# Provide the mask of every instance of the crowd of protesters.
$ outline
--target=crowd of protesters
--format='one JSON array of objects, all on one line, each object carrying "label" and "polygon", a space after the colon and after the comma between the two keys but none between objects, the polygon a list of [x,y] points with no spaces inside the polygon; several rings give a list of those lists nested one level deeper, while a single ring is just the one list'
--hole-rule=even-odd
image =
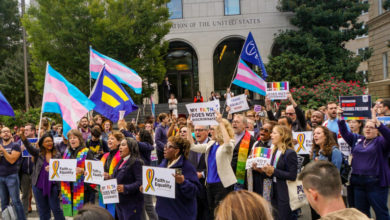
[{"label": "crowd of protesters", "polygon": [[[372,116],[370,120],[340,120],[342,111],[337,102],[330,102],[318,109],[307,109],[303,106],[299,106],[290,93],[288,97],[289,105],[280,107],[267,98],[261,111],[252,109],[223,118],[222,114],[216,111],[216,126],[194,125],[190,117],[177,113],[177,101],[174,96],[170,96],[170,112],[159,114],[156,118],[149,116],[139,123],[122,120],[114,123],[97,114],[93,118],[83,117],[79,122],[79,128],[69,131],[65,140],[61,125],[42,118],[41,127],[30,123],[12,129],[1,125],[0,156],[0,195],[2,211],[12,206],[19,220],[26,219],[31,211],[31,199],[34,195],[40,219],[63,219],[67,216],[74,216],[78,219],[96,218],[105,216],[109,219],[169,219],[173,220],[244,219],[297,219],[302,213],[299,209],[291,210],[287,182],[302,179],[305,194],[311,206],[311,219],[371,219],[370,207],[374,211],[376,219],[390,219],[387,203],[390,183],[389,154],[390,146],[390,129],[378,120],[378,116],[390,116],[390,100],[381,99],[372,105]],[[142,181],[142,165],[179,169],[175,175],[176,191],[174,199],[143,194]],[[98,186],[84,182],[85,159],[102,161],[104,168],[104,179],[116,179],[118,183],[119,204],[102,204],[102,196]],[[77,159],[77,182],[49,182],[49,162],[51,158]],[[295,142],[292,132],[313,131],[313,143],[310,154],[299,156],[294,148]],[[248,157],[260,147],[271,149],[271,162],[260,168],[254,163],[250,169],[244,168]],[[350,146],[350,155],[347,160],[339,145],[340,138]],[[342,181],[340,174],[349,165],[352,169],[347,181]],[[198,91],[193,102],[203,102],[203,98]],[[229,91],[224,98],[230,98],[235,95]],[[343,183],[348,192],[342,196]],[[32,157],[23,157],[24,151],[28,152]],[[38,137],[38,141],[33,145],[30,140]],[[212,100],[221,98],[212,94]],[[82,200],[76,199],[81,194]]]}]

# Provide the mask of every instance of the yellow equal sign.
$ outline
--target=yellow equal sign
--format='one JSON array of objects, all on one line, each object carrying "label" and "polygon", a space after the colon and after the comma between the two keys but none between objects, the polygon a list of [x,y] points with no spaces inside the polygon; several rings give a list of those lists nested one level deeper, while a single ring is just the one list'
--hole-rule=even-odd
[{"label": "yellow equal sign", "polygon": [[[106,76],[104,76],[103,81],[103,86],[104,86],[110,89],[116,93],[124,102],[128,101],[129,99],[122,89],[108,77]],[[102,91],[102,96],[101,100],[108,105],[114,108],[121,104],[121,102],[119,101],[114,97],[107,93],[103,92]]]}]

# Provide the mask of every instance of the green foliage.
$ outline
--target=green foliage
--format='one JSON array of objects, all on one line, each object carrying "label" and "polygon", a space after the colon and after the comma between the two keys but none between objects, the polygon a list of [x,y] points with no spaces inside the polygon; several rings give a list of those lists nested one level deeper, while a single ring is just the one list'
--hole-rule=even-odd
[{"label": "green foliage", "polygon": [[345,42],[367,33],[367,29],[362,27],[363,23],[356,21],[360,13],[369,6],[354,0],[333,0],[323,1],[301,0],[282,0],[280,10],[285,11],[291,11],[295,13],[290,22],[298,29],[283,31],[275,38],[273,51],[267,69],[272,80],[277,81],[289,80],[292,86],[312,86],[324,79],[329,79],[329,75],[341,79],[363,82],[363,75],[356,73],[357,68],[362,60],[367,58],[367,53],[361,56],[356,56],[351,52],[344,48]]},{"label": "green foliage", "polygon": [[39,122],[40,114],[40,108],[29,108],[29,109],[27,112],[23,110],[15,110],[15,118],[14,118],[7,116],[0,116],[0,122],[7,126],[11,128],[16,125],[17,126],[19,126],[24,125],[28,123],[32,123],[36,124]]},{"label": "green foliage", "polygon": [[290,90],[296,102],[308,109],[317,109],[322,106],[331,101],[338,101],[338,97],[341,96],[364,95],[366,89],[364,86],[360,86],[361,82],[359,81],[352,81],[338,80],[331,76],[330,80],[325,81],[325,80],[318,84],[313,87],[301,86],[297,88],[294,87]]},{"label": "green foliage", "polygon": [[0,0],[0,25],[1,29],[0,34],[0,66],[2,66],[7,58],[15,52],[22,39],[22,33],[20,27],[20,20],[18,8],[18,0]]},{"label": "green foliage", "polygon": [[39,92],[43,90],[45,67],[47,61],[66,78],[86,94],[89,94],[89,75],[88,71],[89,59],[89,46],[106,55],[122,62],[137,71],[143,79],[143,92],[140,97],[131,92],[130,96],[139,101],[143,97],[149,97],[153,90],[150,86],[151,83],[157,83],[161,82],[165,73],[164,61],[163,57],[167,49],[167,43],[163,41],[163,37],[168,33],[171,25],[168,21],[169,14],[165,5],[168,0],[70,0],[66,1],[50,0],[37,0],[39,7],[31,8],[23,19],[23,23],[29,35],[29,40],[32,44],[31,51],[32,59],[31,68],[35,75],[35,85]]}]

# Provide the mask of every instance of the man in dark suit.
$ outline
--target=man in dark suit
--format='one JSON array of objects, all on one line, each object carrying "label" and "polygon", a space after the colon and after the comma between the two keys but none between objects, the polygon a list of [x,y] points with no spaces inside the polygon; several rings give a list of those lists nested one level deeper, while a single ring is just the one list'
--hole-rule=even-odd
[{"label": "man in dark suit", "polygon": [[172,85],[169,81],[168,76],[166,76],[163,82],[163,90],[164,98],[164,102],[168,102],[170,95],[172,92]]},{"label": "man in dark suit", "polygon": [[[246,171],[245,168],[246,160],[250,152],[255,141],[254,137],[250,135],[250,134],[246,129],[247,124],[247,120],[245,116],[241,114],[235,114],[232,122],[232,126],[235,134],[235,142],[236,144],[234,149],[233,154],[231,165],[236,175],[237,180],[237,184],[235,186],[235,190],[243,189],[247,189]],[[242,158],[239,158],[239,153],[242,152]]]},{"label": "man in dark suit", "polygon": [[[188,159],[194,166],[196,168],[198,177],[200,182],[202,186],[201,191],[197,198],[197,210],[198,208],[197,220],[202,220],[211,218],[210,217],[208,203],[207,198],[207,194],[205,185],[206,171],[205,154],[198,153],[193,151],[190,151]],[[209,133],[209,126],[204,126],[196,125],[194,129],[196,142],[194,144],[205,144],[209,142],[210,138],[208,137]]]}]

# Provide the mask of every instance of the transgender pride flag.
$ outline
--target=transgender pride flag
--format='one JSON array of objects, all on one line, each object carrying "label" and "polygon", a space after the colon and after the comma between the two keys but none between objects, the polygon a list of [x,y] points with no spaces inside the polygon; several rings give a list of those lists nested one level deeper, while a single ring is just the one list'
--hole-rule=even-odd
[{"label": "transgender pride flag", "polygon": [[238,65],[236,77],[232,83],[237,85],[243,88],[247,89],[265,96],[266,94],[267,83],[259,76],[251,70],[249,66],[241,59],[240,60]]},{"label": "transgender pride flag", "polygon": [[100,53],[94,50],[90,46],[90,74],[93,79],[97,79],[100,72],[105,64],[106,70],[114,76],[119,82],[127,85],[134,90],[135,94],[141,94],[142,90],[142,80],[140,76],[136,72],[136,71],[115,60]]},{"label": "transgender pride flag", "polygon": [[47,63],[42,106],[42,112],[48,112],[61,114],[63,121],[63,134],[67,139],[67,133],[72,129],[77,129],[77,122],[87,113],[95,107],[95,104],[91,101],[79,90],[75,86],[70,83],[59,73],[55,70]]}]

